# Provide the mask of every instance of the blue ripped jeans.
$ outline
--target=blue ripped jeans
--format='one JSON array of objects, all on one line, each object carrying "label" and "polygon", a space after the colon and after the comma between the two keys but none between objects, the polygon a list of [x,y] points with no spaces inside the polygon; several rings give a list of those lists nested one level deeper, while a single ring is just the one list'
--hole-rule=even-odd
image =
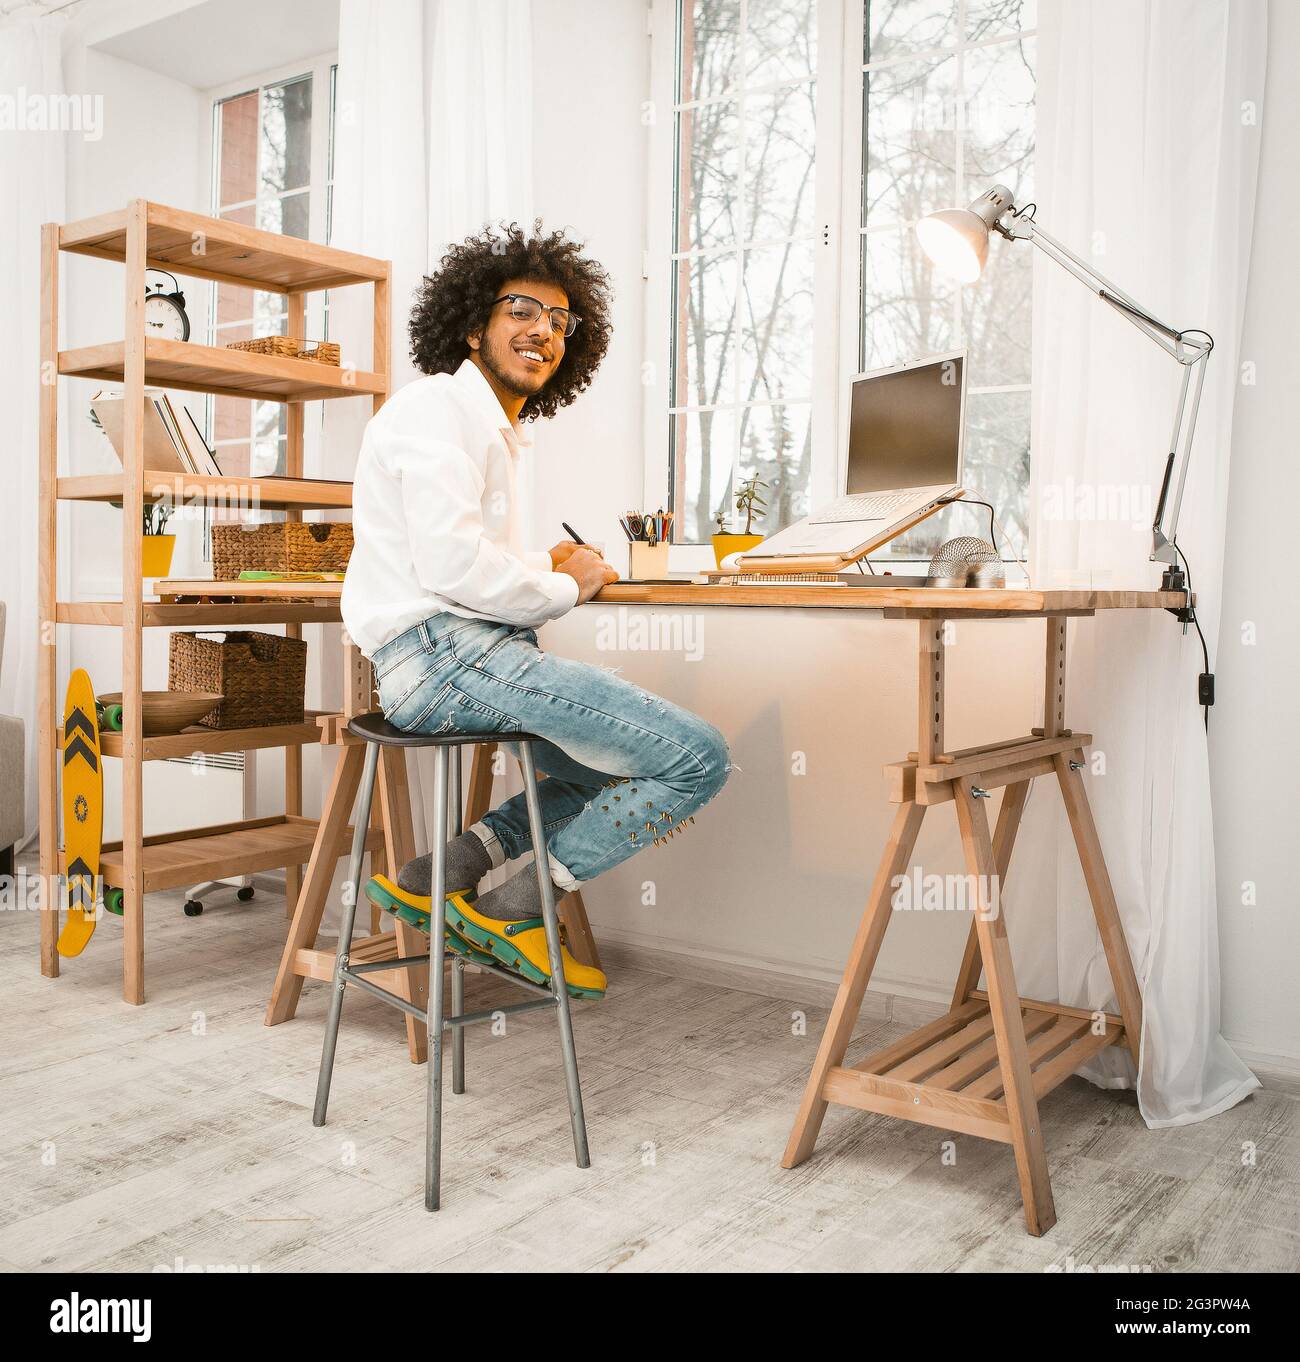
[{"label": "blue ripped jeans", "polygon": [[[704,719],[599,667],[541,652],[534,629],[463,618],[445,611],[427,619],[379,648],[372,659],[384,714],[390,723],[408,732],[529,732],[544,740],[533,744],[536,769],[547,776],[538,786],[554,882],[569,890],[631,857],[682,823],[721,790],[731,767],[724,735]],[[477,827],[498,864],[522,854],[532,847],[525,798],[522,792],[488,813]],[[518,745],[502,740],[517,757]]]}]

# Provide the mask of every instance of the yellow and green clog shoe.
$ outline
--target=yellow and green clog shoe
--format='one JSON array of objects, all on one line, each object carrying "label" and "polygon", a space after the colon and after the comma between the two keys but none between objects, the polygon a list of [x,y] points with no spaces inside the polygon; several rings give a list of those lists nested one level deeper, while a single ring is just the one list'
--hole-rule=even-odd
[{"label": "yellow and green clog shoe", "polygon": [[[430,929],[430,898],[409,893],[383,875],[376,875],[366,884],[365,893],[368,900],[390,914],[427,934]],[[452,930],[444,933],[444,948],[472,962],[499,966],[499,962],[491,955],[478,949]]]},{"label": "yellow and green clog shoe", "polygon": [[[535,983],[547,986],[551,981],[548,952],[543,921],[540,917],[515,921],[502,921],[481,915],[460,893],[453,893],[446,898],[445,918],[449,928],[473,946],[490,953],[497,962]],[[566,988],[570,996],[580,998],[599,998],[605,995],[608,982],[601,969],[576,962],[562,941],[561,948]]]}]

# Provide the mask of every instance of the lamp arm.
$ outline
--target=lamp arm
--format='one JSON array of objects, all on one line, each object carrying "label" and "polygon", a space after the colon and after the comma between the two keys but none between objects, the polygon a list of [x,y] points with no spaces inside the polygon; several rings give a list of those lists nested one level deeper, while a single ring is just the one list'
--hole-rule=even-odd
[{"label": "lamp arm", "polygon": [[[1040,227],[1031,217],[1009,210],[993,224],[996,230],[1009,239],[1027,239],[1180,363],[1183,373],[1166,463],[1152,529],[1153,539],[1150,561],[1160,561],[1178,570],[1177,527],[1205,374],[1205,362],[1213,346],[1213,339],[1204,331],[1179,331],[1162,322]],[[1167,530],[1164,525],[1167,511],[1170,517]]]}]

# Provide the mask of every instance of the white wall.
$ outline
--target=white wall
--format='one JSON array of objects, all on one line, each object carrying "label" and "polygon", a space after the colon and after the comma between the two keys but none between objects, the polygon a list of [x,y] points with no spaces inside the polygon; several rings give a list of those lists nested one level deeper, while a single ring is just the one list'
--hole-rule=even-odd
[{"label": "white wall", "polygon": [[[583,891],[601,940],[681,953],[682,969],[745,967],[740,977],[789,988],[779,975],[838,979],[891,817],[880,768],[914,747],[915,626],[809,611],[702,610],[703,656],[695,662],[675,652],[609,652],[596,647],[602,611],[588,607],[546,627],[545,647],[609,667],[710,719],[727,735],[738,771],[688,832],[625,863]],[[1243,393],[1232,494],[1230,541],[1257,551],[1231,558],[1218,703],[1211,719],[1222,916],[1224,1033],[1254,1060],[1300,1055],[1293,982],[1297,941],[1296,890],[1288,873],[1283,782],[1292,770],[1296,729],[1282,717],[1283,686],[1293,692],[1300,632],[1287,627],[1276,553],[1259,551],[1284,535],[1285,486],[1295,490],[1293,377],[1283,366],[1296,304],[1290,228],[1300,208],[1292,151],[1297,142],[1297,90],[1288,73],[1300,51],[1300,12],[1274,3],[1270,84],[1265,114],[1260,207],[1245,354],[1260,361],[1260,386]],[[550,543],[560,516],[610,540],[608,495],[616,487],[630,506],[640,501],[640,458],[665,459],[664,448],[643,449],[638,377],[646,147],[638,112],[647,87],[648,43],[641,0],[590,6],[575,0],[537,0],[534,39],[538,77],[535,174],[539,204],[575,226],[614,273],[619,295],[615,349],[591,391],[547,430],[538,475],[538,543]],[[954,746],[1022,732],[1040,720],[1042,623],[963,623],[949,657],[949,742]],[[886,937],[874,985],[903,996],[947,1001],[966,926],[952,914],[901,915]],[[929,871],[962,869],[951,809],[939,808],[927,821],[917,853]],[[539,73],[572,62],[576,32],[589,59],[561,102],[549,100]],[[1235,646],[1236,620],[1256,619],[1262,640],[1253,650]],[[1260,884],[1260,907],[1237,906],[1244,878]],[[806,753],[807,775],[791,775],[796,753]],[[628,614],[671,616],[672,611],[629,608]],[[1014,943],[1014,872],[1008,897]]]},{"label": "white wall", "polygon": [[[1229,501],[1224,597],[1217,663],[1218,702],[1212,712],[1210,739],[1218,872],[1225,1033],[1245,1051],[1300,1063],[1300,1012],[1294,987],[1300,950],[1300,896],[1294,864],[1294,797],[1289,778],[1300,765],[1300,732],[1292,716],[1300,666],[1300,629],[1296,625],[1291,557],[1300,487],[1296,434],[1295,318],[1300,314],[1300,275],[1295,266],[1294,225],[1300,217],[1300,181],[1295,172],[1300,133],[1300,89],[1294,74],[1300,50],[1300,6],[1276,0],[1270,6],[1269,64],[1263,117],[1259,193],[1241,357],[1256,366],[1256,382],[1238,387]],[[1242,903],[1254,885],[1255,904]]]}]

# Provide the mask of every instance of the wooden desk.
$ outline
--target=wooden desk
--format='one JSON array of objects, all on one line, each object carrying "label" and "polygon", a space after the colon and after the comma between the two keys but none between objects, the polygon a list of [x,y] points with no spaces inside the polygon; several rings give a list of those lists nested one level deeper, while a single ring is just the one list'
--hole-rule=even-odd
[{"label": "wooden desk", "polygon": [[[847,609],[918,622],[917,745],[904,759],[885,767],[898,808],[782,1160],[788,1169],[810,1157],[830,1102],[1006,1143],[1013,1148],[1028,1231],[1038,1236],[1055,1224],[1055,1214],[1037,1103],[1101,1048],[1123,1043],[1138,1061],[1142,1002],[1080,770],[1092,735],[1070,731],[1065,722],[1067,620],[1101,610],[1178,608],[1185,603],[1181,594],[1152,591],[927,589],[836,586],[714,586],[684,582],[679,585],[612,584],[592,600],[594,605]],[[893,883],[906,873],[925,811],[944,802],[955,806],[976,911],[947,1014],[855,1064],[845,1064],[846,1051],[893,909]],[[1118,1000],[1118,1016],[1018,996],[1006,926],[998,905],[1031,779],[1055,775],[1062,793]],[[946,620],[984,618],[1045,619],[1044,722],[1022,738],[948,751],[944,737]],[[303,975],[325,977],[326,960],[291,931],[267,1023],[291,1017]],[[332,867],[341,854],[350,800],[322,820],[312,867]],[[467,821],[486,811],[490,788],[490,749],[476,748]],[[995,828],[991,833],[983,802],[996,787],[1006,789]],[[326,891],[309,869],[298,909]],[[339,584],[321,584],[312,597],[338,596]],[[976,988],[983,970],[988,987]]]},{"label": "wooden desk", "polygon": [[[1138,1062],[1142,1001],[1080,770],[1091,735],[1071,731],[1065,724],[1067,619],[1102,610],[1176,608],[1186,603],[1180,593],[1077,590],[956,590],[797,586],[643,586],[617,583],[601,592],[597,602],[679,605],[878,610],[884,618],[918,621],[917,747],[903,760],[885,767],[898,808],[782,1160],[789,1169],[810,1157],[830,1102],[1010,1144],[1014,1152],[1028,1232],[1041,1236],[1056,1220],[1038,1109],[1038,1101],[1105,1045],[1125,1044]],[[1000,897],[1031,778],[1054,775],[1060,786],[1118,1000],[1119,1016],[1019,997]],[[955,805],[975,912],[949,1010],[944,1016],[854,1064],[844,1063],[847,1049],[893,909],[895,878],[906,874],[926,809],[941,802]],[[1044,724],[1024,737],[950,752],[944,741],[946,620],[962,618],[1044,618]],[[992,836],[984,802],[994,788],[1006,789]],[[977,989],[982,968],[988,988]]]}]

